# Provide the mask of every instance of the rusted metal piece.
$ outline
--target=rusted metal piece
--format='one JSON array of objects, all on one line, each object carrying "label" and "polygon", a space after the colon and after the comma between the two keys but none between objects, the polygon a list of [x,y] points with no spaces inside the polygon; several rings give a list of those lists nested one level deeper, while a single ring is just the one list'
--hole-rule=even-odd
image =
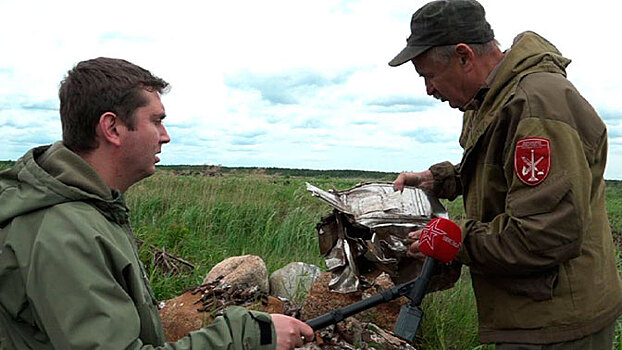
[{"label": "rusted metal piece", "polygon": [[193,289],[190,294],[200,294],[200,296],[193,304],[199,304],[197,311],[210,313],[211,316],[215,316],[227,307],[233,305],[237,305],[247,307],[257,303],[267,307],[269,297],[267,293],[261,291],[258,286],[237,285],[233,286],[227,283],[222,282],[223,276],[218,276],[217,278],[209,282],[203,284]]},{"label": "rusted metal piece", "polygon": [[[423,228],[427,222],[438,217],[448,218],[448,212],[439,200],[414,187],[406,187],[403,192],[394,191],[392,183],[363,183],[349,189],[340,191],[326,191],[307,183],[307,190],[332,206],[334,210],[323,218],[316,226],[319,239],[320,251],[324,256],[327,269],[334,274],[329,286],[332,291],[347,293],[366,289],[371,285],[368,281],[382,272],[388,273],[396,284],[405,282],[417,276],[421,270],[422,262],[411,258],[406,255],[409,246],[413,241],[407,237],[409,232]],[[460,275],[459,266],[444,266],[440,277],[433,280],[432,290],[444,289],[453,285]]]}]

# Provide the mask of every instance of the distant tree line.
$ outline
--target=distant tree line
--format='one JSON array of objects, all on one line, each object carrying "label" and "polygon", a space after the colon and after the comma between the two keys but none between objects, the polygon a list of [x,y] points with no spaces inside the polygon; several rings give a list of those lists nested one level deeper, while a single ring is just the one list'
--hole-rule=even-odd
[{"label": "distant tree line", "polygon": [[399,173],[389,172],[355,170],[340,169],[332,170],[319,170],[309,169],[287,168],[265,167],[231,167],[207,165],[162,165],[157,168],[164,170],[180,172],[191,172],[200,173],[217,168],[220,173],[225,174],[229,173],[242,174],[261,174],[273,176],[317,177],[340,178],[362,178],[384,180],[393,180]]},{"label": "distant tree line", "polygon": [[[181,172],[185,171],[199,173],[203,173],[207,170],[212,170],[216,169],[223,174],[230,173],[241,174],[263,174],[273,176],[317,177],[338,178],[357,178],[374,179],[388,181],[394,180],[398,173],[394,172],[367,171],[361,170],[349,170],[345,169],[327,170],[302,169],[294,168],[258,167],[228,167],[217,165],[158,165],[157,168],[163,170]],[[4,161],[0,160],[0,170],[6,169],[14,165],[16,161]],[[606,184],[621,184],[622,180],[606,180]]]},{"label": "distant tree line", "polygon": [[0,161],[0,170],[3,170],[11,167],[16,163],[13,161]]}]

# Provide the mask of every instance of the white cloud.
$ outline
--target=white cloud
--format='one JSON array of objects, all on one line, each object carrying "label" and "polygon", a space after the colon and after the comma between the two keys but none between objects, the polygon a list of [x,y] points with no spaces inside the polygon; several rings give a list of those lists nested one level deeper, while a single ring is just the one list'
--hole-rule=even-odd
[{"label": "white cloud", "polygon": [[[406,43],[411,15],[424,1],[326,0],[303,2],[282,0],[219,2],[191,1],[107,1],[96,8],[76,0],[42,1],[0,1],[0,13],[7,14],[0,23],[2,54],[0,58],[0,123],[4,136],[0,143],[0,159],[15,159],[36,143],[60,137],[60,122],[54,119],[58,85],[64,74],[78,61],[99,56],[121,57],[146,68],[173,84],[171,92],[163,98],[173,141],[162,150],[162,163],[218,164],[234,166],[275,166],[324,169],[419,170],[443,159],[458,162],[462,154],[457,142],[462,122],[460,113],[426,96],[423,83],[409,63],[394,69],[386,64]],[[611,134],[619,135],[618,123],[622,120],[622,85],[619,75],[605,59],[619,57],[622,49],[609,41],[619,30],[615,10],[607,11],[612,1],[581,2],[526,0],[509,10],[503,1],[482,0],[487,16],[503,48],[508,48],[517,33],[532,29],[549,39],[567,56],[573,59],[567,75],[609,124]],[[622,159],[619,137],[611,137],[610,158],[606,178],[622,179]],[[442,142],[428,143],[423,137],[440,138]]]}]

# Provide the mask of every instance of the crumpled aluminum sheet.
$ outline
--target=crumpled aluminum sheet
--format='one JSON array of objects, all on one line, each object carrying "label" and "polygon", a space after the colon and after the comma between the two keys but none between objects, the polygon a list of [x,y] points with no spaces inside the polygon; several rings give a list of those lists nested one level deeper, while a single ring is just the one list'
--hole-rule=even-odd
[{"label": "crumpled aluminum sheet", "polygon": [[[307,183],[307,190],[333,207],[333,212],[324,217],[316,227],[319,236],[320,252],[324,255],[327,269],[334,274],[329,284],[330,289],[337,292],[346,293],[367,289],[370,284],[365,276],[373,277],[382,272],[388,273],[396,284],[405,282],[417,276],[421,269],[422,261],[407,257],[406,253],[411,242],[407,237],[408,233],[424,227],[427,222],[436,217],[448,218],[448,212],[438,199],[417,188],[406,187],[402,193],[394,191],[392,183],[364,183],[343,191],[326,191]],[[446,289],[454,284],[460,275],[459,267],[446,268],[441,274],[442,278],[432,279],[432,290]]]}]

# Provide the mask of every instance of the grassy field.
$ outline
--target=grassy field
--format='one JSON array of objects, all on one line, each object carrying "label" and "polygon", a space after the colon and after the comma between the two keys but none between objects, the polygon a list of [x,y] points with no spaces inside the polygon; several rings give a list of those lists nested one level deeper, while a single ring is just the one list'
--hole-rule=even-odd
[{"label": "grassy field", "polygon": [[[249,254],[262,256],[271,272],[293,261],[303,261],[325,267],[318,249],[315,227],[321,217],[331,211],[330,207],[308,193],[305,188],[306,181],[325,189],[344,189],[365,181],[393,180],[394,175],[389,174],[355,178],[322,176],[309,177],[266,175],[265,171],[238,173],[234,172],[225,176],[176,175],[171,171],[161,171],[133,187],[127,194],[128,204],[132,210],[131,218],[138,238],[195,263],[196,267],[193,273],[182,277],[171,277],[151,268],[151,277],[157,296],[163,300],[179,294],[187,288],[200,284],[205,275],[213,265],[230,256]],[[455,288],[425,297],[423,306],[426,313],[422,327],[423,349],[488,349],[478,342],[475,303],[467,269]],[[617,237],[622,233],[622,183],[609,182],[608,187],[608,210]],[[445,202],[453,218],[463,215],[461,201]],[[141,249],[141,256],[148,265],[152,258],[147,249]],[[622,349],[618,342],[615,349]]]},{"label": "grassy field", "polygon": [[[306,192],[305,181],[309,180],[322,188],[346,188],[358,183],[360,179],[345,179],[282,177],[260,175],[224,176],[218,177],[173,175],[168,172],[160,172],[131,188],[126,195],[136,236],[157,247],[165,247],[167,251],[195,263],[196,267],[192,276],[185,278],[170,278],[153,270],[151,277],[158,297],[164,299],[177,295],[184,289],[199,284],[212,266],[228,257],[247,254],[262,256],[269,270],[273,271],[293,261],[303,261],[323,267],[324,263],[318,248],[315,226],[323,215],[329,212],[329,207]],[[141,248],[141,256],[148,262],[150,252]]]},{"label": "grassy field", "polygon": [[[149,268],[151,280],[158,298],[162,300],[178,295],[188,288],[199,285],[210,268],[227,257],[248,254],[261,255],[271,272],[293,261],[304,261],[324,268],[324,261],[319,252],[315,226],[332,208],[307,192],[305,185],[307,181],[323,189],[346,189],[360,182],[373,181],[393,181],[395,174],[370,173],[341,171],[337,173],[280,169],[222,168],[199,169],[190,167],[171,167],[158,170],[155,175],[133,186],[127,193],[128,204],[131,209],[131,220],[137,237],[145,242],[140,251],[141,258],[148,266],[152,263],[153,255],[147,246],[154,246],[194,263],[196,267],[192,273],[171,277],[157,269]],[[489,349],[477,341],[477,323],[474,298],[467,268],[455,288],[426,296],[423,303],[425,315],[421,330],[423,337],[422,349]],[[607,208],[613,230],[619,246],[622,235],[622,182],[608,181],[607,186]],[[460,217],[463,213],[462,203],[458,201],[444,202],[452,217]],[[622,331],[618,322],[615,349],[622,350]],[[0,170],[9,166],[9,162],[0,162]]]}]

